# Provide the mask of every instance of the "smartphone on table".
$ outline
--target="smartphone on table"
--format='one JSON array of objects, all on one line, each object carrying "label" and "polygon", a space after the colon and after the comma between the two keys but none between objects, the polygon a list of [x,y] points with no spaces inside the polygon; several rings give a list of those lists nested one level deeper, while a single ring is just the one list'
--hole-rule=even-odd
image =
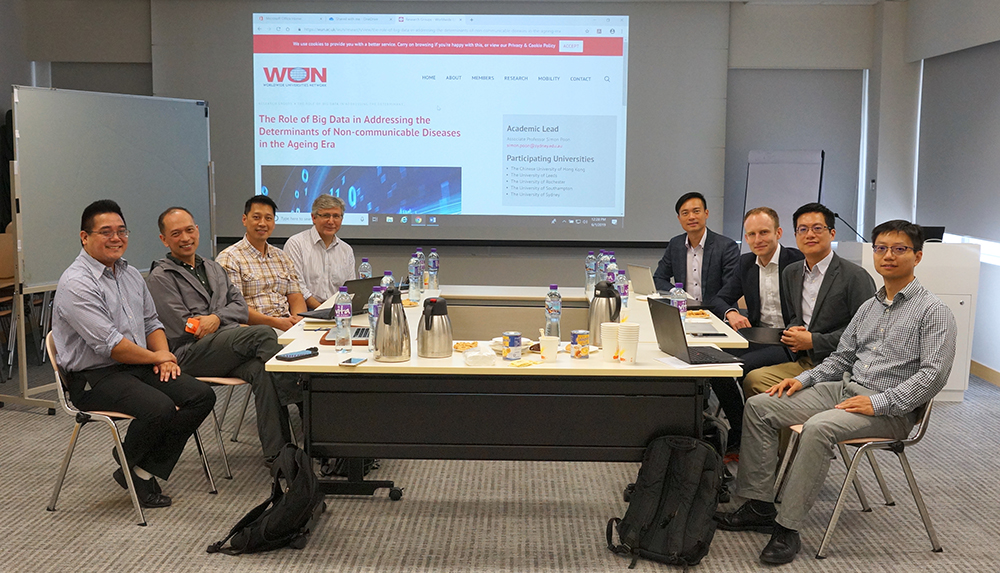
[{"label": "smartphone on table", "polygon": [[340,362],[340,366],[349,367],[354,367],[366,361],[368,359],[363,357],[352,357]]}]

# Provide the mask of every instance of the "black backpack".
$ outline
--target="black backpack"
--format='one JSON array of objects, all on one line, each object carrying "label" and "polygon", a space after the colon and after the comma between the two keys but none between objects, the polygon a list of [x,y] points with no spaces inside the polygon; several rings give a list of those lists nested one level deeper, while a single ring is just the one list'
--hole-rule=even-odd
[{"label": "black backpack", "polygon": [[[624,517],[609,520],[606,532],[609,551],[633,557],[629,568],[634,568],[639,557],[676,565],[696,565],[707,554],[716,529],[716,523],[713,518],[718,505],[718,497],[722,484],[722,458],[710,444],[694,438],[681,436],[664,436],[652,440],[647,447],[635,484],[626,489],[629,505]],[[614,545],[612,537],[616,525],[621,545]]]},{"label": "black backpack", "polygon": [[[304,451],[289,443],[283,447],[272,466],[273,487],[271,497],[245,515],[230,531],[224,539],[208,547],[207,553],[223,552],[232,555],[265,551],[290,546],[299,549],[304,547],[319,515],[326,509],[323,494],[318,491],[318,482],[310,459]],[[231,541],[229,548],[222,548],[227,541]]]}]

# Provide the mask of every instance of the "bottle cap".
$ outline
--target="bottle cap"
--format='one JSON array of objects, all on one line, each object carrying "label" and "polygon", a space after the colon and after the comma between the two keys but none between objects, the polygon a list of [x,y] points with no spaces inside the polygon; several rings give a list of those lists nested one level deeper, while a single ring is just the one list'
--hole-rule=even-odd
[{"label": "bottle cap", "polygon": [[550,286],[550,290],[556,290],[558,289],[558,285],[554,284],[551,284]]},{"label": "bottle cap", "polygon": [[436,248],[431,248],[431,252],[434,253],[436,253]]},{"label": "bottle cap", "polygon": [[683,287],[683,283],[679,282],[675,283],[674,284],[675,288],[680,289],[684,288]]},{"label": "bottle cap", "polygon": [[339,288],[339,292],[341,292],[346,293],[348,290],[347,286],[340,286]]},{"label": "bottle cap", "polygon": [[386,270],[385,272],[384,270],[384,275],[387,276],[391,276],[392,273],[391,270]]},{"label": "bottle cap", "polygon": [[363,264],[365,262],[368,262],[368,258],[367,257],[363,257],[362,260]]}]

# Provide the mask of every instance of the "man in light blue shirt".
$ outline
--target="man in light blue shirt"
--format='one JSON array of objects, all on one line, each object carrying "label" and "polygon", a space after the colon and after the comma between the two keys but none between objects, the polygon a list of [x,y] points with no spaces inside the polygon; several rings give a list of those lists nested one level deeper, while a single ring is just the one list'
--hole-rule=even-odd
[{"label": "man in light blue shirt", "polygon": [[[836,350],[814,368],[783,380],[766,392],[748,398],[744,414],[744,433],[736,493],[748,501],[736,511],[717,515],[720,529],[771,531],[772,537],[760,554],[761,561],[771,564],[791,563],[801,546],[798,530],[815,501],[828,471],[834,445],[844,440],[876,436],[903,440],[915,425],[918,408],[929,401],[945,386],[955,357],[957,329],[955,319],[948,307],[920,284],[913,271],[922,258],[923,232],[919,226],[896,219],[876,226],[872,234],[875,267],[885,285],[859,308],[841,336]],[[780,508],[774,505],[774,476],[778,459],[778,431],[795,424],[803,424],[798,449],[788,473]]]},{"label": "man in light blue shirt", "polygon": [[[80,238],[84,249],[61,276],[53,303],[52,331],[58,356],[57,363],[67,374],[67,384],[72,402],[82,410],[114,411],[133,416],[123,446],[139,500],[144,507],[166,507],[172,500],[163,494],[155,478],[168,479],[188,439],[214,407],[216,396],[209,386],[181,372],[176,358],[168,349],[167,339],[142,276],[122,258],[127,248],[129,232],[120,208],[114,201],[100,200],[89,205],[82,214]],[[125,475],[120,467],[112,476],[119,485],[126,487]]]}]

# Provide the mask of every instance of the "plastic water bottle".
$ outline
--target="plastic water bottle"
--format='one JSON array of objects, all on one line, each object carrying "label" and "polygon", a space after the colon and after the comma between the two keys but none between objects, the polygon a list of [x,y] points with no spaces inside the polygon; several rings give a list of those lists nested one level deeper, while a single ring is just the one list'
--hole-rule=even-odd
[{"label": "plastic water bottle", "polygon": [[622,310],[626,309],[628,306],[629,289],[628,285],[628,281],[623,270],[618,270],[615,282],[615,287],[621,298]]},{"label": "plastic water bottle", "polygon": [[616,280],[617,280],[618,268],[614,255],[612,254],[606,266],[606,280],[611,284],[615,284]]},{"label": "plastic water bottle", "polygon": [[417,253],[413,253],[409,261],[408,268],[409,285],[408,290],[408,300],[415,302],[419,302],[421,294],[422,282],[420,267],[420,262]]},{"label": "plastic water bottle", "polygon": [[670,304],[679,310],[682,322],[685,320],[687,307],[687,294],[683,288],[683,283],[677,282],[669,292],[669,296]]},{"label": "plastic water bottle", "polygon": [[426,258],[421,247],[417,247],[415,254],[419,263],[419,275],[420,291],[426,290],[427,286],[426,263]]},{"label": "plastic water bottle", "polygon": [[381,314],[381,310],[383,303],[383,293],[384,287],[378,285],[373,287],[373,291],[368,300],[368,314],[369,324],[368,349],[372,353],[376,347],[376,340],[375,335],[377,322]]},{"label": "plastic water bottle", "polygon": [[427,284],[428,289],[436,290],[440,288],[438,274],[439,272],[440,258],[435,248],[432,248],[430,253],[427,258],[427,275],[428,279]]},{"label": "plastic water bottle", "polygon": [[560,337],[561,302],[562,298],[558,290],[558,285],[550,284],[550,291],[546,294],[545,302],[546,322],[544,331],[546,336],[551,336]]},{"label": "plastic water bottle", "polygon": [[596,267],[597,274],[598,280],[604,280],[603,276],[606,277],[606,266],[610,260],[610,256],[605,250],[601,250],[597,258]]},{"label": "plastic water bottle", "polygon": [[363,257],[358,269],[358,275],[359,279],[367,279],[372,277],[373,271],[372,266],[369,262],[367,257]]},{"label": "plastic water bottle", "polygon": [[588,300],[593,298],[597,279],[597,258],[594,254],[594,251],[588,251],[588,255],[585,259],[585,294]]},{"label": "plastic water bottle", "polygon": [[379,285],[386,289],[393,287],[395,283],[391,270],[386,270],[382,279]]},{"label": "plastic water bottle", "polygon": [[352,348],[351,328],[352,306],[351,298],[347,290],[347,286],[341,286],[335,300],[335,317],[336,325],[335,350],[339,352],[350,352]]}]

